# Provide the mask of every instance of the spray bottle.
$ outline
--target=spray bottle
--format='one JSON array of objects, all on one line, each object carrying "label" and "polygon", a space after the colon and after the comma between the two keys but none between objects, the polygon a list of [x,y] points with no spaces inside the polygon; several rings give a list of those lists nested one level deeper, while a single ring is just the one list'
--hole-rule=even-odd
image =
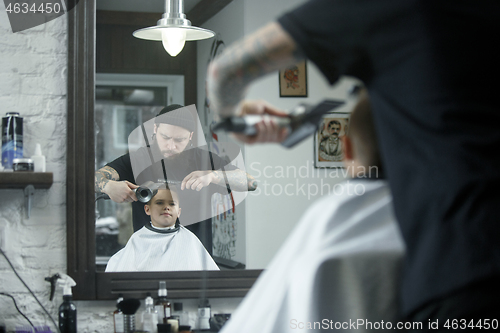
[{"label": "spray bottle", "polygon": [[60,277],[57,282],[59,286],[63,286],[63,302],[59,308],[59,329],[61,333],[77,333],[77,314],[76,307],[72,301],[72,287],[76,285],[75,281],[72,278],[65,274],[60,273]]}]

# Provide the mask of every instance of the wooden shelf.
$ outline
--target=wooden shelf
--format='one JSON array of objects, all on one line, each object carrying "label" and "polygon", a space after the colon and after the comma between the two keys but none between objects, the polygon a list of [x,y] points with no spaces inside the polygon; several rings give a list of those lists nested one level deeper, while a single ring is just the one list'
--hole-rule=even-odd
[{"label": "wooden shelf", "polygon": [[46,189],[50,188],[53,182],[53,172],[23,172],[19,171],[17,172],[0,172],[0,189],[24,189],[29,185],[33,185],[35,189]]}]

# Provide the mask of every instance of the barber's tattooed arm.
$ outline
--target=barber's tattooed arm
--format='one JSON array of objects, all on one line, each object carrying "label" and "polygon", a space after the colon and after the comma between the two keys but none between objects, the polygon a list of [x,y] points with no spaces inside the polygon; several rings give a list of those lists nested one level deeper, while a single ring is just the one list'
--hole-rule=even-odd
[{"label": "barber's tattooed arm", "polygon": [[104,188],[106,185],[110,180],[117,181],[119,180],[119,176],[116,170],[108,166],[104,166],[104,167],[100,169],[95,172],[95,192],[99,192],[104,193]]},{"label": "barber's tattooed arm", "polygon": [[134,191],[138,186],[134,184],[127,181],[121,181],[118,172],[114,169],[108,166],[105,166],[95,172],[95,191],[98,192],[107,194],[110,198],[112,200],[118,203],[127,202],[137,201],[137,199]]},{"label": "barber's tattooed arm", "polygon": [[237,106],[244,96],[247,86],[254,80],[274,71],[288,67],[304,59],[304,56],[288,33],[277,23],[273,22],[262,28],[245,39],[229,47],[211,63],[208,69],[208,95],[211,109],[225,117],[235,114]]},{"label": "barber's tattooed arm", "polygon": [[222,186],[229,186],[231,190],[238,191],[253,191],[258,187],[255,178],[241,170],[237,169],[237,170],[224,171],[216,170],[196,171],[192,172],[185,177],[181,184],[181,190],[188,189],[199,191],[210,184],[216,184]]},{"label": "barber's tattooed arm", "polygon": [[224,186],[228,184],[232,190],[239,191],[254,191],[257,187],[257,182],[254,177],[245,172],[241,170],[235,170],[227,171],[223,172],[223,171],[218,170],[216,171],[212,171],[215,177],[214,178],[213,183]]}]

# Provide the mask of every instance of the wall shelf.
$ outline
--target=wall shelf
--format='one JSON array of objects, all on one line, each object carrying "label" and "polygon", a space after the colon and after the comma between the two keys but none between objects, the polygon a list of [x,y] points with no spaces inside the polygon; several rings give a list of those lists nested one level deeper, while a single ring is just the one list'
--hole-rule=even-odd
[{"label": "wall shelf", "polygon": [[0,189],[24,189],[29,185],[33,185],[35,189],[46,189],[50,188],[53,182],[53,172],[0,172]]},{"label": "wall shelf", "polygon": [[0,189],[23,189],[24,191],[26,214],[28,219],[30,218],[31,208],[35,189],[46,189],[50,188],[53,182],[53,173],[49,172],[0,172]]}]

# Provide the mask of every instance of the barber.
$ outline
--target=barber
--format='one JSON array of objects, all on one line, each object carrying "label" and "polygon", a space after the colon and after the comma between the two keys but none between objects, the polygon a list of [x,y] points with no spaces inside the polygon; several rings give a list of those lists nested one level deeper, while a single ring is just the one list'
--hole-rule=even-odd
[{"label": "barber", "polygon": [[[370,94],[384,165],[394,198],[395,212],[407,247],[407,251],[401,295],[401,314],[410,322],[423,322],[426,330],[428,322],[439,322],[441,329],[464,329],[462,321],[474,320],[474,325],[500,318],[500,224],[498,220],[500,154],[495,153],[500,145],[500,112],[495,91],[500,73],[500,66],[493,41],[500,34],[499,3],[493,0],[470,1],[356,0],[312,0],[295,9],[230,47],[208,67],[208,94],[214,111],[222,117],[249,114],[285,114],[281,110],[264,102],[244,100],[244,93],[251,82],[267,74],[285,68],[307,58],[314,63],[332,85],[343,75],[349,75],[364,81]],[[273,121],[266,118],[257,125],[257,136],[239,138],[248,143],[282,141],[288,134]]]},{"label": "barber", "polygon": [[[118,158],[95,172],[95,191],[107,194],[116,203],[132,202],[134,231],[140,230],[150,220],[144,211],[144,203],[138,202],[134,191],[138,186],[146,181],[155,181],[161,174],[150,180],[153,176],[134,175],[131,158],[149,160],[150,153],[164,159],[163,164],[169,166],[175,165],[175,169],[166,170],[168,181],[174,176],[178,176],[174,180],[179,181],[181,191],[200,191],[204,188],[211,186],[226,189],[228,183],[233,191],[254,191],[257,185],[256,180],[252,176],[222,160],[219,156],[202,149],[194,147],[192,142],[196,124],[190,113],[183,106],[174,104],[166,107],[160,111],[155,120],[151,148],[144,147],[132,156],[128,153]],[[200,207],[191,207],[183,211],[189,212],[196,211]],[[149,164],[153,164],[152,160]]]}]

